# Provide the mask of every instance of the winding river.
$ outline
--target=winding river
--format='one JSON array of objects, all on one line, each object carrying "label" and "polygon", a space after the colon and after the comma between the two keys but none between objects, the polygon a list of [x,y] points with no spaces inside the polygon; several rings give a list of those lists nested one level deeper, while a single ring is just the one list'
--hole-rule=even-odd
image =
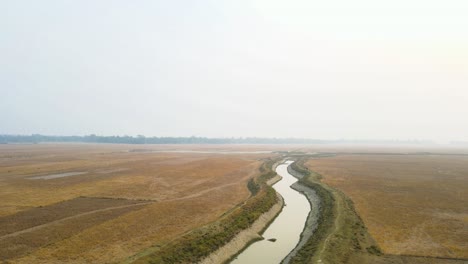
[{"label": "winding river", "polygon": [[[287,167],[293,162],[288,161],[276,167],[276,172],[283,178],[272,187],[284,198],[285,205],[282,211],[262,235],[265,239],[254,243],[247,248],[235,259],[230,263],[241,264],[259,264],[257,263],[274,264],[279,263],[295,248],[298,243],[311,207],[309,202],[304,195],[289,187],[298,180],[288,173]],[[276,239],[276,241],[269,241],[269,239]]]}]

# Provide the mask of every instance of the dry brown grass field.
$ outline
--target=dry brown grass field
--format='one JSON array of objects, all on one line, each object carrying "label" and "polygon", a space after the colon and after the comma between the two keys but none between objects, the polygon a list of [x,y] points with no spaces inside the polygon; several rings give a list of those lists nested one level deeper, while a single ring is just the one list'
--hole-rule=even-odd
[{"label": "dry brown grass field", "polygon": [[262,159],[273,154],[261,153],[216,154],[212,151],[243,151],[258,150],[255,146],[232,147],[226,146],[205,147],[200,145],[188,147],[200,153],[158,152],[162,150],[174,150],[187,148],[183,146],[158,146],[67,144],[32,144],[28,145],[0,145],[0,260],[16,263],[78,263],[89,262],[100,263],[121,261],[149,247],[162,245],[190,230],[214,221],[224,213],[247,199],[250,194],[246,186],[248,179],[256,175]]},{"label": "dry brown grass field", "polygon": [[[354,155],[348,150],[349,154],[342,153],[334,157],[311,159],[305,164],[312,170],[321,174],[325,183],[342,191],[353,200],[356,208],[372,235],[383,250],[387,254],[457,258],[468,259],[468,155],[436,155],[422,154],[418,155],[364,154]],[[387,150],[381,152],[392,152]]]}]

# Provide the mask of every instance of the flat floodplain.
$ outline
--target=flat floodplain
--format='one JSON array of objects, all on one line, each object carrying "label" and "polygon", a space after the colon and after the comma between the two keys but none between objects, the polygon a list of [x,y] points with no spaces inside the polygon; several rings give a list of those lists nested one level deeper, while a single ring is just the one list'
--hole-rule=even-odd
[{"label": "flat floodplain", "polygon": [[[16,263],[103,262],[121,261],[148,248],[161,246],[184,233],[213,221],[248,198],[250,194],[247,188],[247,180],[258,174],[262,159],[273,155],[265,152],[248,154],[257,147],[244,146],[240,147],[220,146],[212,147],[190,146],[191,153],[180,151],[185,146],[155,146],[75,144],[23,144],[19,145],[0,145],[0,260],[11,261]],[[224,153],[230,151],[239,152],[232,154]]]},{"label": "flat floodplain", "polygon": [[349,149],[346,153],[341,153],[335,157],[319,158],[309,160],[306,165],[312,170],[321,174],[325,183],[342,191],[352,199],[359,214],[372,235],[384,252],[388,254],[437,257],[446,258],[468,258],[468,156],[459,152],[455,155],[420,153],[420,154],[403,151],[397,154],[390,154],[391,150],[382,150],[378,154],[364,153],[354,154]]}]

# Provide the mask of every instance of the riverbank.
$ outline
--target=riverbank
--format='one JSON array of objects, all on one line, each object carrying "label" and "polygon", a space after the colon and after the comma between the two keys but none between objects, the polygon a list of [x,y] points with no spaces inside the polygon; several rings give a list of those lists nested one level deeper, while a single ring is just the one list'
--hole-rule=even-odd
[{"label": "riverbank", "polygon": [[300,182],[305,185],[315,190],[321,201],[320,214],[314,235],[309,238],[302,249],[292,258],[291,263],[376,263],[381,253],[377,245],[368,232],[360,217],[356,214],[352,201],[341,192],[328,186],[320,181],[321,175],[311,171],[303,165],[305,158],[298,158],[300,159],[290,166],[292,171],[301,177]]},{"label": "riverbank", "polygon": [[278,199],[277,194],[273,188],[266,183],[274,182],[277,175],[273,168],[279,157],[265,159],[259,170],[259,174],[247,181],[247,188],[251,192],[251,196],[245,201],[232,209],[226,212],[217,220],[209,224],[193,230],[164,245],[152,247],[132,257],[128,262],[137,263],[198,263],[208,257],[215,251],[221,248],[235,238],[239,233],[252,226],[256,220],[278,203]]},{"label": "riverbank", "polygon": [[322,176],[304,165],[304,160],[317,157],[306,156],[299,159],[292,167],[304,175],[301,182],[314,188],[324,201],[321,211],[321,218],[317,230],[300,253],[304,257],[300,259],[295,258],[291,263],[342,263],[359,264],[363,263],[376,264],[401,264],[444,263],[451,264],[466,263],[465,259],[457,259],[426,257],[395,255],[386,254],[380,250],[379,246],[372,237],[354,207],[353,201],[341,191],[326,184],[321,181]]},{"label": "riverbank", "polygon": [[285,206],[281,212],[268,227],[262,235],[268,240],[258,241],[252,244],[236,257],[231,263],[240,264],[253,263],[251,264],[262,263],[280,263],[298,244],[308,216],[310,212],[310,204],[304,194],[290,187],[297,182],[297,178],[288,173],[287,168],[292,161],[287,161],[282,163],[277,167],[276,172],[284,178],[273,186],[276,192],[280,194],[284,200]]},{"label": "riverbank", "polygon": [[[200,262],[198,263],[203,264],[213,264],[226,263],[234,257],[241,252],[252,243],[258,240],[264,239],[261,235],[263,232],[273,221],[279,214],[284,206],[284,202],[281,196],[278,193],[278,202],[267,212],[261,215],[252,225],[252,226],[244,230],[239,233],[229,242],[211,254]],[[281,180],[281,176],[277,175],[266,183],[270,186]]]},{"label": "riverbank", "polygon": [[301,234],[300,239],[298,243],[294,249],[283,259],[282,263],[289,263],[305,245],[312,236],[317,228],[320,215],[320,198],[317,194],[315,190],[301,183],[300,181],[303,177],[303,175],[293,170],[290,165],[287,169],[289,173],[299,180],[291,186],[291,188],[303,194],[307,199],[310,205],[311,209],[307,217],[305,226]]}]

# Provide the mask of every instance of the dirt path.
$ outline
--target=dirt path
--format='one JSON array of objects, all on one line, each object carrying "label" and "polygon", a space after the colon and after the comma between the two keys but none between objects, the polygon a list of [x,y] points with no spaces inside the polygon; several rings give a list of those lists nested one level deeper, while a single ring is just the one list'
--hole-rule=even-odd
[{"label": "dirt path", "polygon": [[[161,200],[161,202],[170,201],[176,201],[194,198],[201,196],[212,191],[220,190],[222,189],[230,186],[239,184],[240,183],[236,181],[236,182],[229,183],[222,185],[206,189],[200,191],[186,196],[175,198],[170,199],[166,200]],[[250,173],[247,174],[238,180],[246,180],[251,177],[255,176],[256,173],[255,170],[251,170]]]},{"label": "dirt path", "polygon": [[105,208],[87,212],[60,219],[55,221],[49,222],[48,223],[36,226],[12,233],[5,235],[1,236],[0,239],[1,240],[15,236],[30,232],[44,228],[53,225],[57,224],[62,223],[69,220],[96,213],[108,211],[130,207],[137,206],[145,205],[154,203],[154,201],[149,202],[139,203],[134,204],[119,206]]},{"label": "dirt path", "polygon": [[201,196],[212,191],[219,190],[229,186],[236,185],[240,183],[233,182],[235,183],[231,183],[215,187],[203,190],[193,194],[187,196],[176,198],[166,200],[162,200],[161,202],[172,201],[177,201],[182,200],[189,199]]}]

